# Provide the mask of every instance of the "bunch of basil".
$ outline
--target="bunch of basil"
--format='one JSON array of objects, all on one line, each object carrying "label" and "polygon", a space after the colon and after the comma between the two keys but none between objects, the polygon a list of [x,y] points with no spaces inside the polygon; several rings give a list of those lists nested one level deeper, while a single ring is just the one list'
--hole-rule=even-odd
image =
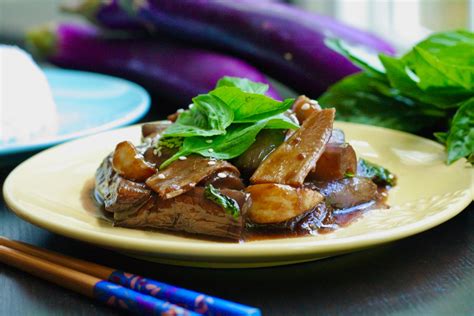
[{"label": "bunch of basil", "polygon": [[229,159],[237,157],[246,151],[253,143],[258,133],[263,129],[295,129],[299,128],[298,122],[283,113],[292,106],[294,99],[286,99],[280,102],[264,95],[269,85],[253,82],[247,79],[232,77],[224,77],[218,81],[215,89],[206,94],[195,97],[192,104],[188,110],[182,112],[175,123],[171,125],[164,132],[157,146],[179,147],[177,153],[163,163],[159,168],[163,168],[181,157],[191,154],[197,154],[207,157],[218,159]]},{"label": "bunch of basil", "polygon": [[346,57],[365,71],[347,77],[330,87],[327,92],[320,97],[319,102],[324,106],[337,108],[337,119],[397,129],[424,135],[433,134],[442,143],[446,145],[448,165],[465,156],[472,164],[474,160],[474,33],[465,31],[437,33],[414,46],[409,52],[399,58],[371,53],[336,39],[329,39],[325,44]]}]

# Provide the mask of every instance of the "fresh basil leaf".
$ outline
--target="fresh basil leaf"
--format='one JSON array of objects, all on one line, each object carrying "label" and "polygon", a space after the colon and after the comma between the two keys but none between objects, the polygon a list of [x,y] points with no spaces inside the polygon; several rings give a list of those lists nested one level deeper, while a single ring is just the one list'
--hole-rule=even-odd
[{"label": "fresh basil leaf", "polygon": [[459,30],[457,31],[437,33],[430,36],[416,45],[418,47],[428,51],[444,61],[455,64],[460,63],[474,66],[474,53],[471,48],[474,47],[474,33],[467,31]]},{"label": "fresh basil leaf", "polygon": [[340,39],[334,38],[325,38],[325,45],[347,58],[351,61],[357,66],[375,76],[378,77],[384,78],[385,73],[385,69],[383,65],[379,60],[377,52],[368,50],[368,48],[356,45],[352,45]]},{"label": "fresh basil leaf", "polygon": [[379,185],[385,185],[394,186],[396,183],[396,176],[391,172],[387,169],[382,166],[375,164],[361,158],[358,160],[357,171],[357,175],[360,176],[370,178],[375,183]]},{"label": "fresh basil leaf", "polygon": [[[444,90],[444,94],[447,90],[451,94],[468,93],[473,92],[474,84],[474,67],[460,64],[449,63],[443,60],[441,60],[434,54],[420,47],[414,47],[414,49],[406,56],[403,59],[407,64],[417,75],[419,79],[418,86],[423,90],[430,90],[435,92],[439,89]],[[468,55],[462,60],[467,62]],[[471,49],[474,51],[474,45]]]},{"label": "fresh basil leaf", "polygon": [[224,76],[216,83],[216,88],[223,87],[235,87],[245,92],[259,94],[264,94],[268,91],[269,87],[267,84],[260,83],[258,82],[254,82],[248,79],[236,77]]},{"label": "fresh basil leaf", "polygon": [[266,122],[265,129],[297,129],[299,128],[299,124],[294,120],[283,113],[280,113],[265,120]]},{"label": "fresh basil leaf", "polygon": [[447,159],[447,163],[450,164],[463,157],[473,156],[474,150],[474,97],[461,104],[455,115],[454,115],[446,142],[448,156]]},{"label": "fresh basil leaf", "polygon": [[189,137],[184,139],[183,145],[177,153],[163,163],[159,168],[164,168],[181,156],[186,156],[193,153],[202,155],[202,156],[225,160],[234,158],[246,151],[255,140],[257,134],[264,128],[267,123],[266,121],[261,121],[253,124],[232,124],[227,130],[226,134],[213,137]]},{"label": "fresh basil leaf", "polygon": [[435,112],[431,113],[433,116],[426,120],[427,113],[424,107],[414,100],[400,95],[396,96],[397,90],[384,86],[384,83],[370,77],[363,73],[358,73],[347,77],[330,87],[318,100],[323,107],[336,107],[336,118],[339,120],[372,125],[412,132],[418,132],[426,128],[437,124],[444,114]]},{"label": "fresh basil leaf", "polygon": [[163,137],[180,137],[203,136],[212,136],[216,135],[225,134],[225,129],[218,130],[218,129],[211,129],[207,120],[206,116],[196,109],[193,109],[182,112],[179,116],[176,122],[170,125],[163,133]]},{"label": "fresh basil leaf", "polygon": [[437,95],[429,94],[422,90],[418,85],[420,81],[419,77],[412,71],[408,67],[403,60],[380,54],[379,57],[386,70],[386,74],[391,86],[399,90],[403,94],[424,103],[435,105],[441,108],[449,108],[456,107],[456,104],[465,98],[464,96],[450,95]]},{"label": "fresh basil leaf", "polygon": [[234,118],[233,112],[223,101],[216,97],[212,95],[208,94],[204,94],[193,98],[194,108],[207,117],[207,123],[210,129],[219,130],[221,131],[226,129],[232,122]]},{"label": "fresh basil leaf", "polygon": [[240,214],[240,208],[239,204],[235,200],[224,194],[219,190],[210,184],[207,184],[204,190],[204,194],[205,198],[210,200],[223,208],[226,212],[232,216],[237,219]]},{"label": "fresh basil leaf", "polygon": [[436,132],[433,134],[438,141],[439,142],[444,145],[446,144],[447,140],[449,134],[446,132]]},{"label": "fresh basil leaf", "polygon": [[234,123],[240,123],[253,122],[261,120],[283,112],[287,110],[292,106],[294,99],[287,99],[282,102],[273,99],[264,95],[244,92],[237,88],[223,86],[225,87],[220,87],[210,92],[210,94],[219,98],[234,111]]}]

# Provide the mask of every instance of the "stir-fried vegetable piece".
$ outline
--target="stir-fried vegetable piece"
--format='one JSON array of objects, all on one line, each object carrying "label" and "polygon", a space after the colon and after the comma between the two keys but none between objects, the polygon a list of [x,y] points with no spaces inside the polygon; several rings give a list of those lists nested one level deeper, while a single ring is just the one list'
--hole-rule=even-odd
[{"label": "stir-fried vegetable piece", "polygon": [[210,184],[205,187],[204,192],[204,196],[208,199],[212,201],[223,208],[224,210],[235,218],[237,218],[240,214],[240,208],[238,202],[224,194],[219,190]]},{"label": "stir-fried vegetable piece", "polygon": [[317,162],[315,170],[308,175],[309,179],[328,181],[341,179],[348,175],[355,175],[357,168],[357,161],[356,154],[352,146],[346,143],[342,144],[335,144],[329,143],[321,156]]},{"label": "stir-fried vegetable piece", "polygon": [[125,141],[118,144],[115,149],[112,160],[114,170],[119,174],[125,178],[131,180],[140,181],[138,182],[144,181],[154,174],[156,173],[156,169],[149,163],[145,161],[142,155],[140,155],[133,144],[127,141]]},{"label": "stir-fried vegetable piece", "polygon": [[358,162],[357,171],[357,175],[364,177],[371,178],[373,182],[379,185],[385,185],[394,186],[396,183],[396,176],[387,169],[379,165],[370,162],[364,159],[360,158]]},{"label": "stir-fried vegetable piece", "polygon": [[275,183],[286,184],[294,186],[301,186],[309,172],[315,167],[317,161],[325,149],[326,144],[330,138],[334,119],[335,109],[325,109],[312,114],[294,134],[267,157],[261,164],[250,179],[252,183]]},{"label": "stir-fried vegetable piece", "polygon": [[152,177],[151,177],[145,182],[151,189],[158,193],[161,198],[166,199],[172,198],[192,189],[200,182],[210,176],[225,171],[233,173],[238,176],[240,175],[238,169],[228,162],[223,160],[212,160],[196,155],[192,155],[187,157],[181,156],[181,158],[167,168],[160,171]]},{"label": "stir-fried vegetable piece", "polygon": [[283,222],[303,214],[312,209],[323,200],[323,196],[316,191],[304,187],[296,188],[287,185],[269,183],[263,184],[250,185],[245,191],[251,194],[252,203],[248,211],[248,215],[251,221],[255,223],[261,224],[278,223]]}]

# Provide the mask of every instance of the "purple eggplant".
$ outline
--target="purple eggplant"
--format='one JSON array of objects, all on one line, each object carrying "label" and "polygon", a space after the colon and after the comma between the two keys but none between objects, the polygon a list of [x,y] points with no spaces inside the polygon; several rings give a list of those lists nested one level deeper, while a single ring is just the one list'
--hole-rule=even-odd
[{"label": "purple eggplant", "polygon": [[[345,25],[328,17],[306,12],[294,6],[270,1],[246,0],[223,1],[219,0],[197,0],[193,1],[175,0],[131,0],[118,2],[123,11],[125,19],[133,18],[141,22],[144,28],[157,34],[165,34],[189,43],[199,44],[204,47],[218,49],[235,54],[250,61],[276,79],[300,92],[316,97],[330,85],[348,75],[360,70],[344,57],[326,46],[325,39],[333,37],[340,38],[347,42],[389,54],[395,53],[392,46],[378,37]],[[106,21],[103,13],[101,18],[97,17],[96,22],[107,27],[118,28]],[[92,3],[100,0],[85,0]]]},{"label": "purple eggplant", "polygon": [[[217,81],[224,76],[244,77],[257,82],[268,83],[264,75],[253,67],[239,59],[200,49],[181,46],[173,43],[161,41],[152,41],[145,39],[105,38],[97,28],[89,25],[75,24],[59,24],[52,29],[47,27],[30,31],[27,36],[27,41],[33,49],[52,63],[62,67],[93,71],[119,76],[136,82],[142,85],[153,93],[177,104],[188,105],[192,97],[207,92],[215,87]],[[267,95],[276,99],[281,99],[279,95],[271,85]]]}]

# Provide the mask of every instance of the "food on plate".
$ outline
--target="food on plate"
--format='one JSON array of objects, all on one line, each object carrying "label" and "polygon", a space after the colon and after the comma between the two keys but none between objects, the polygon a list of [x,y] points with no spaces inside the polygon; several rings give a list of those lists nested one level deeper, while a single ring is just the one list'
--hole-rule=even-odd
[{"label": "food on plate", "polygon": [[203,47],[221,50],[246,59],[272,77],[300,92],[304,92],[316,97],[327,89],[329,85],[360,69],[348,60],[326,46],[325,42],[330,38],[340,38],[374,51],[391,54],[395,51],[390,44],[376,36],[341,23],[329,17],[306,11],[301,8],[276,1],[248,0],[225,1],[219,0],[193,1],[159,0],[135,1],[118,1],[84,0],[76,7],[69,7],[69,11],[81,14],[103,27],[113,30],[133,31],[142,26],[142,31],[157,36],[168,36],[187,43],[196,43]]},{"label": "food on plate", "polygon": [[21,49],[14,46],[0,45],[0,69],[1,75],[0,120],[0,145],[14,142],[17,143],[31,141],[36,138],[52,136],[57,130],[58,126],[58,116],[53,96],[46,77],[43,72],[33,60],[30,55]]},{"label": "food on plate", "polygon": [[321,109],[315,101],[302,96],[297,99],[276,100],[264,95],[269,86],[237,77],[223,77],[212,91],[195,97],[187,110],[178,111],[167,121],[143,124],[142,129],[142,142],[135,145],[127,141],[119,142],[112,153],[105,158],[95,174],[95,195],[116,226],[144,229],[159,229],[211,236],[233,240],[249,240],[264,233],[294,235],[312,234],[332,230],[349,223],[348,214],[356,215],[373,208],[385,208],[386,191],[396,184],[396,177],[386,169],[362,159],[357,160],[355,151],[345,138],[344,132],[333,127],[335,109]]},{"label": "food on plate", "polygon": [[[240,59],[207,50],[174,43],[163,40],[155,40],[140,38],[130,38],[126,36],[108,36],[92,25],[73,23],[60,23],[53,26],[49,25],[31,30],[27,35],[27,41],[32,51],[54,64],[61,67],[105,73],[125,78],[138,83],[154,94],[174,104],[188,104],[194,96],[211,90],[219,79],[224,76],[245,77],[253,81],[269,84],[264,75],[258,70]],[[271,86],[265,93],[273,98],[280,99],[279,93]],[[176,110],[175,106],[172,111]]]}]

